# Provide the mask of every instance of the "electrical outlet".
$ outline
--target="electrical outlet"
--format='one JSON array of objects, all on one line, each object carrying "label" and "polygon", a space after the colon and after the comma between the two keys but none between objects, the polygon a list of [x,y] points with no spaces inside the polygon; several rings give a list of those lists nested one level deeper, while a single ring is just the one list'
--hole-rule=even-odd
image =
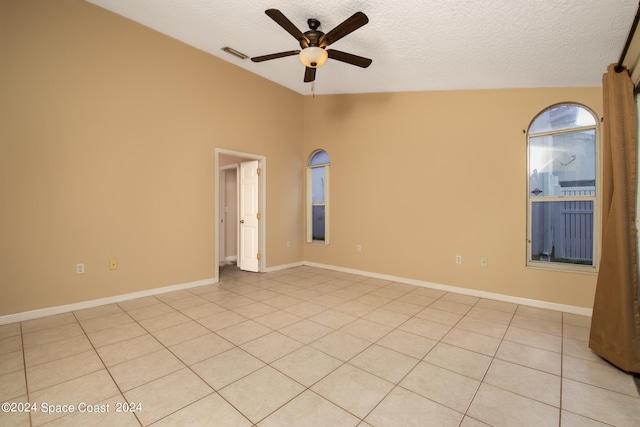
[{"label": "electrical outlet", "polygon": [[485,258],[481,258],[480,263],[481,267],[488,267],[488,260]]},{"label": "electrical outlet", "polygon": [[456,264],[462,264],[462,256],[458,255],[456,255],[455,260]]},{"label": "electrical outlet", "polygon": [[83,263],[80,263],[76,265],[76,274],[84,274],[85,272],[85,267]]},{"label": "electrical outlet", "polygon": [[291,248],[291,243],[289,240],[287,243],[287,248]]},{"label": "electrical outlet", "polygon": [[360,253],[361,251],[362,253],[362,247],[361,245],[357,245],[356,248],[356,252]]},{"label": "electrical outlet", "polygon": [[116,270],[118,268],[118,264],[117,259],[111,259],[110,262],[109,266],[110,270]]}]

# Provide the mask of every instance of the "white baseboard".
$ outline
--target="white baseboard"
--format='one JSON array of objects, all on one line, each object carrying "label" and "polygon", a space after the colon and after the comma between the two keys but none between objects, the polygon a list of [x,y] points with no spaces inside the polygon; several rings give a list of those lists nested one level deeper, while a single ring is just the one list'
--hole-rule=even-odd
[{"label": "white baseboard", "polygon": [[294,263],[282,265],[272,267],[268,267],[265,272],[273,272],[301,266],[305,265],[305,263],[303,262],[297,262],[295,263]]},{"label": "white baseboard", "polygon": [[114,303],[155,295],[201,286],[218,283],[216,278],[203,280],[168,286],[130,293],[70,304],[45,308],[19,313],[0,316],[0,325],[29,320],[37,318],[59,314]]},{"label": "white baseboard", "polygon": [[[541,308],[587,316],[592,316],[592,309],[518,297],[446,285],[406,278],[323,264],[305,261],[270,267],[265,272],[273,272],[301,266],[309,266],[386,280],[466,295]],[[0,325],[29,320],[42,317],[74,311],[98,306],[113,303],[185,289],[217,283],[217,279],[213,278],[181,284],[173,285],[109,297],[65,305],[0,316]]]},{"label": "white baseboard", "polygon": [[393,276],[346,268],[339,267],[311,262],[304,262],[304,265],[364,276],[381,279],[407,284],[466,295],[529,306],[587,316],[592,317],[592,309],[543,301],[512,296],[452,286]]}]

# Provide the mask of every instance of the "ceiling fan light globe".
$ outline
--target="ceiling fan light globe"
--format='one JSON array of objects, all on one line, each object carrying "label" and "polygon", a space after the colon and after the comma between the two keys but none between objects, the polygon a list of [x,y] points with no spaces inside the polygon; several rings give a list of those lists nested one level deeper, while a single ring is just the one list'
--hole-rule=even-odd
[{"label": "ceiling fan light globe", "polygon": [[326,62],[328,58],[328,54],[325,49],[318,47],[308,47],[302,50],[299,55],[301,61],[306,67],[313,68],[317,68],[321,66]]}]

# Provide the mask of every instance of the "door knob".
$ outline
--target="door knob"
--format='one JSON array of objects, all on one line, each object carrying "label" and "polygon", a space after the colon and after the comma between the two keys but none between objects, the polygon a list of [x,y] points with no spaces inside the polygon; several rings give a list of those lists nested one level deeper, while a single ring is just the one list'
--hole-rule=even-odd
[{"label": "door knob", "polygon": [[240,219],[240,223],[243,224],[244,222],[243,218],[241,221]]}]

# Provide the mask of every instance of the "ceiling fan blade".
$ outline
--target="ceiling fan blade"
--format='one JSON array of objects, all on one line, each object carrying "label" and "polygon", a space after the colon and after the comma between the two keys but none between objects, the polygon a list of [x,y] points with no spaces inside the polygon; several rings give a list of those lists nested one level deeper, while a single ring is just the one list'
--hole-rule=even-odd
[{"label": "ceiling fan blade", "polygon": [[269,60],[281,58],[296,55],[300,53],[299,49],[294,51],[290,51],[282,52],[271,54],[255,57],[252,57],[251,60],[253,62],[261,62]]},{"label": "ceiling fan blade", "polygon": [[304,80],[305,83],[314,81],[315,80],[316,70],[318,69],[314,68],[306,67],[305,71]]},{"label": "ceiling fan blade", "polygon": [[355,14],[348,18],[332,30],[323,36],[320,41],[320,46],[324,47],[328,46],[361,27],[369,22],[368,17],[362,12],[356,12]]},{"label": "ceiling fan blade", "polygon": [[306,43],[308,46],[309,41],[302,31],[301,31],[281,12],[277,9],[268,9],[264,12],[284,29],[301,43]]},{"label": "ceiling fan blade", "polygon": [[371,59],[340,51],[335,50],[331,49],[326,49],[329,58],[364,68],[366,68],[373,63]]}]

